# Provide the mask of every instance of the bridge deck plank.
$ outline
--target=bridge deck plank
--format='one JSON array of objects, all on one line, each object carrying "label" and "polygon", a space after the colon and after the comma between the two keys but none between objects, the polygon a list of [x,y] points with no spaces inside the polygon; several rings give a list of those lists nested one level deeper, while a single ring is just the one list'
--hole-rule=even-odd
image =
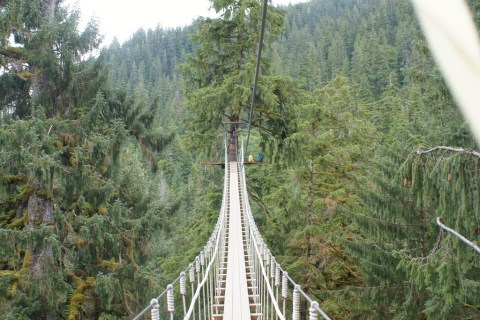
[{"label": "bridge deck plank", "polygon": [[244,251],[243,244],[239,193],[238,188],[238,183],[237,162],[232,162],[230,168],[230,220],[229,231],[228,264],[225,294],[225,299],[224,320],[240,320],[251,319],[246,276]]}]

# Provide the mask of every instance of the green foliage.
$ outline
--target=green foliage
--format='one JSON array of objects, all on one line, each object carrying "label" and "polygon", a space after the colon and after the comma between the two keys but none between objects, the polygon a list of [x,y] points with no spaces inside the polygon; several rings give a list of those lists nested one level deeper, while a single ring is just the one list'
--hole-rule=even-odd
[{"label": "green foliage", "polygon": [[[355,187],[356,175],[363,175],[364,163],[367,156],[375,147],[375,130],[372,125],[363,120],[369,116],[364,104],[355,100],[355,91],[345,77],[337,77],[327,86],[316,92],[316,98],[296,109],[295,120],[298,130],[287,139],[287,143],[296,151],[291,168],[274,174],[278,169],[254,170],[254,184],[259,184],[253,188],[253,198],[262,199],[260,205],[268,210],[263,231],[282,265],[286,267],[290,274],[311,294],[323,301],[324,310],[333,317],[352,315],[352,310],[357,299],[353,295],[340,291],[352,286],[361,284],[361,280],[355,264],[346,252],[344,242],[353,238],[358,232],[351,224],[350,211],[357,210],[362,205]],[[273,190],[269,186],[269,175],[276,186]]]},{"label": "green foliage", "polygon": [[[0,26],[0,44],[2,48],[0,55],[6,62],[2,64],[8,73],[0,78],[0,91],[1,101],[0,110],[21,117],[34,114],[37,106],[42,105],[46,114],[50,117],[54,116],[62,117],[71,113],[74,106],[87,102],[91,97],[93,90],[97,90],[105,83],[104,72],[101,64],[93,61],[82,61],[82,56],[98,48],[100,41],[98,34],[98,27],[95,21],[90,21],[83,32],[78,32],[79,12],[69,12],[57,2],[51,4],[45,1],[7,0],[0,4]],[[3,50],[4,46],[15,45],[20,47],[14,50]],[[13,36],[14,43],[10,44],[9,39]]]},{"label": "green foliage", "polygon": [[[122,45],[115,41],[95,58],[84,59],[99,43],[95,20],[82,33],[77,30],[79,15],[59,7],[53,13],[45,9],[47,1],[0,0],[0,62],[6,72],[0,75],[0,241],[0,310],[4,319],[89,318],[122,319],[139,310],[183,269],[202,248],[216,220],[221,201],[222,169],[197,164],[206,153],[210,160],[223,160],[223,121],[247,120],[260,20],[261,1],[211,0],[220,18],[200,18],[192,28],[140,30]],[[279,261],[334,319],[476,319],[480,295],[478,254],[454,237],[441,231],[435,223],[436,217],[478,244],[479,224],[478,160],[470,154],[437,151],[417,154],[413,151],[443,145],[476,148],[471,136],[432,60],[408,1],[315,0],[299,5],[270,9],[252,130],[252,150],[262,150],[269,165],[248,167],[248,184],[258,225]],[[478,21],[478,4],[468,1]]]},{"label": "green foliage", "polygon": [[[149,259],[150,243],[164,221],[165,213],[176,208],[165,208],[156,197],[157,186],[155,173],[158,153],[173,139],[173,135],[157,127],[157,101],[143,100],[140,93],[111,89],[107,82],[106,53],[102,51],[97,58],[84,59],[99,43],[96,26],[92,22],[82,34],[77,29],[79,17],[77,12],[68,12],[55,2],[51,12],[45,1],[12,1],[1,2],[0,19],[14,19],[10,28],[1,35],[7,38],[15,26],[20,35],[15,41],[22,46],[18,51],[0,52],[11,63],[17,63],[20,58],[31,75],[19,74],[17,69],[8,69],[0,75],[1,90],[8,92],[1,102],[0,155],[0,237],[3,243],[0,261],[0,311],[5,317],[45,319],[59,317],[71,319],[86,318],[124,318],[139,309],[157,287]],[[17,5],[24,13],[13,12]]]},{"label": "green foliage", "polygon": [[115,274],[105,274],[99,273],[96,279],[95,291],[99,298],[102,309],[112,311],[112,304],[118,304],[122,298],[120,294],[121,290],[120,282],[119,281]]},{"label": "green foliage", "polygon": [[[478,203],[478,177],[468,161],[453,167],[454,159],[443,154],[434,159],[430,155],[422,159],[407,155],[413,150],[438,145],[449,145],[473,148],[475,144],[428,53],[426,43],[418,31],[411,6],[405,1],[375,1],[371,2],[337,1],[313,1],[306,4],[287,7],[285,38],[276,45],[273,64],[275,72],[294,76],[303,88],[314,93],[318,99],[308,99],[295,110],[296,128],[285,141],[294,151],[295,160],[288,169],[252,169],[251,188],[258,203],[257,219],[262,226],[262,233],[289,271],[314,292],[332,317],[349,319],[422,318],[465,318],[478,316],[475,283],[478,261],[474,251],[449,236],[438,241],[439,229],[435,222],[436,215],[448,217],[448,224],[476,240],[477,210],[471,203]],[[346,267],[355,275],[345,281]]]},{"label": "green foliage", "polygon": [[[194,52],[186,56],[186,60],[181,69],[185,80],[187,107],[192,112],[187,121],[189,146],[194,150],[200,150],[211,156],[224,146],[214,143],[222,131],[224,121],[248,121],[256,57],[255,52],[258,45],[259,30],[261,21],[261,1],[213,1],[212,6],[220,14],[220,18],[200,18],[195,23],[196,33],[191,39],[196,46]],[[253,119],[253,125],[260,130],[264,144],[269,142],[273,150],[280,149],[292,129],[289,120],[292,116],[293,107],[298,99],[298,94],[294,90],[295,86],[290,79],[271,75],[269,58],[262,57],[262,76],[259,80]],[[267,28],[264,40],[264,50],[268,50],[281,31],[283,24],[283,15],[278,9],[269,7],[266,19]]]},{"label": "green foliage", "polygon": [[[412,181],[411,189],[416,208],[425,211],[421,219],[426,221],[423,232],[426,249],[431,248],[428,254],[405,249],[400,251],[401,261],[398,268],[404,269],[410,280],[419,290],[428,292],[428,296],[425,300],[423,313],[432,319],[450,318],[459,316],[466,317],[476,315],[476,311],[467,306],[479,305],[478,296],[472,295],[465,283],[477,287],[475,283],[479,273],[480,257],[469,247],[450,235],[444,234],[434,222],[437,216],[441,217],[446,224],[453,227],[460,233],[470,239],[477,239],[480,224],[475,214],[479,209],[479,191],[478,158],[468,154],[451,152],[440,149],[424,154],[412,153],[403,166],[402,174]],[[407,304],[404,309],[410,309]]]},{"label": "green foliage", "polygon": [[155,130],[162,130],[163,134],[170,132],[180,132],[184,130],[179,125],[179,121],[183,118],[184,100],[181,90],[181,81],[178,77],[177,65],[184,60],[186,53],[191,51],[191,46],[187,39],[193,31],[192,26],[181,29],[163,29],[159,27],[153,30],[139,30],[127,41],[121,45],[115,40],[106,51],[106,60],[112,65],[110,79],[113,85],[124,88],[131,95],[138,99],[137,103],[142,103],[153,108],[154,114],[156,115],[154,123]]},{"label": "green foliage", "polygon": [[[58,270],[55,261],[61,261],[63,271],[60,275],[36,276],[37,282],[22,289],[27,292],[37,287],[46,290],[41,295],[56,302],[47,302],[51,311],[69,299],[66,293],[58,297],[60,285],[69,287],[67,273],[80,271],[87,276],[95,276],[100,271],[108,274],[118,269],[125,271],[112,275],[116,281],[123,279],[123,290],[136,290],[133,271],[146,259],[145,247],[161,222],[160,207],[153,199],[155,186],[142,158],[140,149],[134,143],[134,139],[121,121],[115,121],[110,125],[97,123],[98,116],[102,116],[101,109],[109,104],[99,97],[90,111],[75,121],[40,120],[36,118],[29,120],[20,120],[0,131],[0,137],[7,147],[2,150],[2,174],[14,172],[25,178],[4,185],[11,196],[2,199],[2,212],[12,210],[20,212],[30,206],[32,196],[36,194],[39,198],[52,201],[55,207],[54,218],[44,228],[36,229],[36,225],[44,225],[45,220],[34,221],[30,220],[19,228],[18,232],[8,231],[14,227],[7,223],[16,217],[11,217],[6,223],[9,227],[2,231],[4,237],[10,237],[18,243],[11,253],[22,254],[17,250],[32,250],[38,254],[46,244],[52,252],[52,270]],[[17,269],[22,260],[8,262],[7,268]],[[116,312],[124,313],[117,304],[125,305],[134,302],[117,301]],[[33,189],[27,196],[23,190],[32,182]],[[63,141],[63,147],[58,149],[54,145],[55,139]],[[42,191],[42,185],[53,186],[51,190]],[[39,247],[30,247],[33,241]],[[108,169],[101,172],[105,165]],[[136,294],[141,300],[142,294]],[[17,148],[18,144],[26,147]]]}]

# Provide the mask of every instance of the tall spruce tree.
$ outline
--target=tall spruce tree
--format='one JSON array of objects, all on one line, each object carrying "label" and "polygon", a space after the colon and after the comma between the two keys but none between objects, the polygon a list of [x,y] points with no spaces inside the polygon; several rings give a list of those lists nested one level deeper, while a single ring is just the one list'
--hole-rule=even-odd
[{"label": "tall spruce tree", "polygon": [[358,307],[357,295],[348,288],[362,284],[362,278],[357,268],[356,262],[349,254],[344,242],[354,239],[358,231],[352,224],[351,213],[362,206],[356,186],[357,179],[365,174],[364,161],[374,150],[378,136],[374,127],[369,121],[369,114],[366,103],[356,100],[358,95],[345,77],[337,77],[322,89],[317,90],[309,102],[298,107],[295,119],[297,130],[286,141],[295,152],[295,157],[289,168],[280,170],[276,168],[254,170],[251,174],[251,189],[254,199],[260,199],[259,204],[266,212],[264,217],[258,214],[264,234],[281,263],[298,282],[302,284],[302,288],[321,302],[323,309],[334,318],[352,318]]},{"label": "tall spruce tree", "polygon": [[[417,216],[421,223],[421,250],[405,248],[397,253],[401,261],[398,267],[408,275],[409,283],[416,289],[411,289],[409,295],[424,294],[422,312],[429,319],[437,319],[461,317],[477,317],[480,313],[478,307],[480,303],[479,295],[480,289],[480,255],[470,247],[450,234],[446,234],[435,222],[438,218],[468,238],[476,240],[479,234],[480,222],[478,215],[480,203],[480,177],[478,169],[479,153],[471,153],[461,148],[450,148],[441,146],[425,150],[415,150],[405,162],[401,171],[415,205]],[[408,311],[410,307],[407,299],[403,310]]]},{"label": "tall spruce tree", "polygon": [[[212,7],[221,18],[201,18],[194,22],[196,33],[191,39],[197,47],[192,54],[187,55],[185,63],[181,66],[186,86],[187,108],[192,111],[187,124],[190,130],[189,140],[191,145],[208,153],[215,154],[216,145],[222,148],[221,130],[223,121],[248,121],[250,103],[261,19],[261,1],[233,0],[229,1],[211,0]],[[269,143],[272,149],[280,149],[290,130],[291,106],[297,98],[294,93],[295,85],[288,79],[270,75],[270,61],[264,55],[261,64],[261,75],[259,81],[252,125],[258,128],[264,143]],[[282,31],[283,23],[283,14],[277,8],[269,7],[266,19],[266,28],[264,40],[264,50],[268,50]]]},{"label": "tall spruce tree", "polygon": [[2,93],[0,135],[1,150],[0,155],[0,236],[2,243],[0,263],[0,312],[4,319],[101,318],[116,319],[131,315],[148,299],[150,288],[156,288],[154,277],[145,267],[150,247],[149,241],[162,222],[163,209],[156,197],[157,184],[150,169],[156,165],[155,154],[172,138],[152,131],[157,104],[138,100],[120,91],[111,90],[106,82],[107,70],[103,52],[96,58],[84,59],[100,42],[95,23],[90,23],[82,33],[78,29],[79,14],[63,8],[60,1],[32,1],[11,0],[0,2],[0,53],[3,69],[0,79]]},{"label": "tall spruce tree", "polygon": [[[98,48],[100,41],[97,24],[92,20],[82,33],[78,33],[79,16],[78,12],[69,13],[61,4],[61,0],[28,1],[20,0],[7,0],[0,4],[0,19],[1,23],[0,36],[0,55],[2,59],[2,66],[6,71],[1,82],[2,110],[19,117],[34,116],[36,106],[43,105],[47,116],[57,115],[61,117],[72,111],[73,106],[90,98],[93,90],[97,87],[97,83],[87,82],[79,72],[79,62],[82,56],[94,49]],[[78,90],[80,85],[83,90]]]}]

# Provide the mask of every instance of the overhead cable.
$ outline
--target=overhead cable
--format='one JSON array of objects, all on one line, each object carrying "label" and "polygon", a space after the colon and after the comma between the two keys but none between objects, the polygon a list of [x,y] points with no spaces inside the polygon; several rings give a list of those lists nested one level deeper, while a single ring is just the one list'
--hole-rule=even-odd
[{"label": "overhead cable", "polygon": [[265,28],[265,24],[268,5],[268,0],[264,0],[263,7],[261,25],[260,34],[258,43],[258,47],[256,63],[256,68],[252,93],[249,116],[249,121],[246,146],[245,150],[245,154],[248,154],[248,149],[249,143],[250,133],[253,117],[253,108],[254,106],[260,69],[261,57],[263,42]]}]

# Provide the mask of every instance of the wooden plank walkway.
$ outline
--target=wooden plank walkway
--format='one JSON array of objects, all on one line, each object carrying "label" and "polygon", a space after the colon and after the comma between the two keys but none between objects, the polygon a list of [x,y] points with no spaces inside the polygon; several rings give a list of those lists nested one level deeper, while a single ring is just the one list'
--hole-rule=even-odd
[{"label": "wooden plank walkway", "polygon": [[230,195],[229,200],[230,204],[229,227],[228,235],[229,239],[227,266],[228,266],[226,279],[225,302],[223,320],[240,320],[251,319],[245,264],[244,247],[242,232],[242,227],[240,205],[240,201],[237,166],[237,162],[230,162]]}]

